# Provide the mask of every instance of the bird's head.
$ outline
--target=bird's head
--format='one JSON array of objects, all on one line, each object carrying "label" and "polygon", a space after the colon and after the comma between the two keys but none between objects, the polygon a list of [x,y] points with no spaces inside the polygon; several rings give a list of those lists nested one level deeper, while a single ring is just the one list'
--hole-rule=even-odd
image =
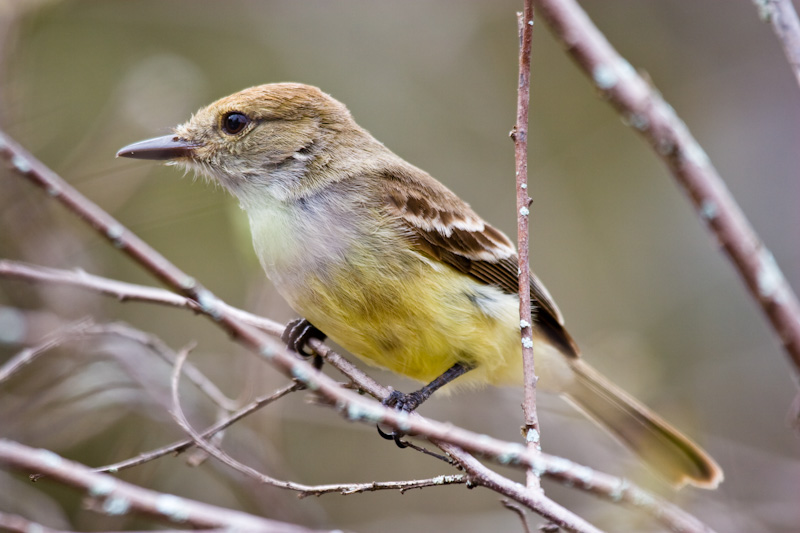
[{"label": "bird's head", "polygon": [[315,87],[293,83],[277,83],[252,87],[221,99],[200,110],[187,122],[175,128],[173,134],[132,144],[121,149],[116,156],[144,159],[165,160],[180,164],[215,180],[239,196],[256,188],[284,189],[286,193],[297,190],[299,181],[311,165],[324,169],[336,161],[330,161],[331,147],[352,145],[350,138],[362,131],[356,126],[345,106]]}]

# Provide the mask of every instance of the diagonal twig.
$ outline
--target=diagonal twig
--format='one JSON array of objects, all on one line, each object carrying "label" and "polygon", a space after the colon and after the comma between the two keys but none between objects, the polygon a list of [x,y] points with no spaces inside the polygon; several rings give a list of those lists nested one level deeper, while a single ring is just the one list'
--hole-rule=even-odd
[{"label": "diagonal twig", "polygon": [[311,533],[310,529],[300,526],[263,518],[245,513],[143,488],[120,480],[105,474],[94,472],[88,467],[66,459],[49,450],[37,449],[4,439],[0,439],[0,465],[23,471],[39,471],[51,478],[83,491],[91,498],[102,502],[99,509],[109,515],[133,513],[148,515],[166,523],[200,529],[218,529],[245,531],[267,531],[277,533]]},{"label": "diagonal twig", "polygon": [[[24,281],[50,283],[83,288],[116,298],[120,301],[139,301],[189,309],[197,313],[202,312],[198,303],[189,298],[163,289],[134,284],[93,275],[81,270],[72,271],[41,266],[7,259],[0,259],[0,276]],[[282,326],[246,311],[229,306],[223,302],[219,302],[221,306],[241,321],[264,330],[271,334],[281,335]]]},{"label": "diagonal twig", "polygon": [[517,504],[506,499],[502,499],[501,503],[504,507],[517,514],[521,522],[523,529],[523,533],[531,533],[530,529],[524,509]]},{"label": "diagonal twig", "polygon": [[262,473],[236,460],[197,432],[188,422],[182,410],[179,393],[179,381],[182,369],[190,350],[184,349],[177,353],[171,379],[171,387],[172,405],[171,414],[178,425],[189,435],[192,442],[204,451],[224,464],[245,475],[262,483],[281,488],[298,492],[300,497],[317,496],[328,493],[338,493],[343,495],[382,490],[397,490],[404,492],[410,489],[455,484],[462,484],[467,482],[466,476],[460,475],[438,476],[434,478],[405,481],[376,482],[344,484],[308,485],[277,479]]},{"label": "diagonal twig", "polygon": [[619,113],[651,146],[689,197],[696,210],[741,276],[751,295],[759,304],[782,342],[795,372],[800,376],[800,303],[777,264],[776,260],[760,239],[731,194],[707,155],[671,106],[621,57],[575,0],[535,0],[538,12],[578,65]]},{"label": "diagonal twig", "polygon": [[793,74],[800,86],[800,21],[791,0],[752,0],[758,9],[761,20],[770,24],[782,47]]},{"label": "diagonal twig", "polygon": [[[210,438],[227,428],[239,420],[276,401],[286,395],[302,389],[301,385],[294,383],[267,395],[261,396],[246,406],[201,432],[200,436],[205,439]],[[180,453],[191,447],[195,441],[191,439],[185,439],[160,448],[143,453],[129,459],[112,464],[96,468],[96,472],[110,472],[115,473],[121,470],[140,465],[170,454]]]},{"label": "diagonal twig", "polygon": [[[174,354],[161,340],[154,336],[121,323],[98,324],[89,318],[85,318],[57,330],[49,335],[37,345],[23,349],[0,367],[0,384],[49,351],[66,343],[94,336],[114,336],[132,341],[142,345],[160,357],[170,365],[174,363]],[[226,410],[233,410],[236,406],[235,402],[227,397],[194,365],[187,365],[187,377],[216,404]],[[146,291],[150,288],[142,287]]]},{"label": "diagonal twig", "polygon": [[94,324],[90,318],[85,318],[66,325],[51,333],[37,345],[23,349],[5,362],[0,368],[0,383],[2,383],[49,351],[61,345],[65,342],[72,340],[81,336]]}]

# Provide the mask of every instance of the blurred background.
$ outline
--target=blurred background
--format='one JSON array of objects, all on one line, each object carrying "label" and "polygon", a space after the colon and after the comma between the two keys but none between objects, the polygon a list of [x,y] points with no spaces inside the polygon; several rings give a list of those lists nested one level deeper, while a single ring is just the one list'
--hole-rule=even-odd
[{"label": "blurred background", "polygon": [[[357,121],[394,151],[447,184],[497,227],[515,236],[513,145],[507,135],[514,122],[517,72],[516,1],[469,2],[249,1],[0,1],[0,125],[22,145],[171,260],[230,303],[282,322],[295,316],[259,271],[242,211],[226,193],[153,162],[114,159],[115,151],[128,143],[166,133],[201,106],[247,86],[290,80],[316,85],[348,105]],[[721,531],[795,532],[800,521],[800,445],[786,418],[797,390],[794,373],[760,311],[659,160],[599,97],[555,42],[542,22],[534,28],[530,142],[533,266],[555,297],[589,361],[705,446],[725,469],[726,481],[716,492],[687,489],[676,495],[644,471],[627,452],[555,397],[540,398],[544,450],[617,474],[629,476],[692,511]],[[800,287],[800,93],[776,39],[751,2],[619,1],[586,4],[585,9],[632,65],[646,72],[698,138],[796,290]],[[47,448],[94,467],[114,462],[182,437],[167,413],[169,368],[143,344],[106,334],[66,343],[0,385],[0,436]],[[150,488],[310,526],[368,531],[521,531],[517,516],[502,507],[495,492],[459,486],[297,500],[295,494],[260,486],[211,461],[192,469],[182,457],[168,457],[118,474],[122,478]],[[453,472],[443,463],[385,442],[370,425],[351,424],[298,392],[240,423],[226,433],[224,447],[239,459],[274,476],[308,484],[407,479]],[[0,279],[0,361],[87,315],[99,322],[122,321],[159,337],[174,350],[197,341],[190,359],[230,397],[244,402],[285,384],[286,380],[229,341],[221,331],[189,313],[140,303],[122,303],[84,291]],[[3,168],[0,172],[0,257],[153,285],[154,279],[31,185]],[[128,517],[105,517],[83,509],[78,493],[45,481],[32,486],[24,476],[0,472],[0,507],[52,527],[90,531],[154,527],[149,521]],[[488,389],[430,401],[422,413],[500,438],[519,439],[521,390]],[[547,493],[598,526],[618,531],[657,531],[649,519],[545,481]],[[218,409],[194,388],[183,387],[184,410],[198,429],[215,421]],[[416,384],[370,368],[379,381],[410,391]]]}]

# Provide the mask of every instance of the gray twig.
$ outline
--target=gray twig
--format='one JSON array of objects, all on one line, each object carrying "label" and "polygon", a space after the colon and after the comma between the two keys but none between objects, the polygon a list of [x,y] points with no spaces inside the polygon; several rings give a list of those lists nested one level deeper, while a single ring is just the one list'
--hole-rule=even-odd
[{"label": "gray twig", "polygon": [[[49,351],[66,343],[94,336],[114,336],[122,338],[141,344],[160,357],[170,365],[174,364],[174,352],[156,337],[137,329],[121,323],[97,324],[90,318],[85,318],[57,330],[37,345],[23,349],[5,363],[0,369],[0,384]],[[218,406],[228,411],[235,409],[236,403],[227,397],[198,369],[193,365],[187,365],[187,377]],[[148,287],[141,287],[146,293]]]},{"label": "gray twig", "polygon": [[[239,420],[276,401],[286,395],[301,389],[301,385],[294,383],[267,395],[260,397],[229,416],[203,431],[200,435],[205,439],[210,438],[227,428]],[[116,463],[96,468],[97,472],[114,472],[140,465],[170,454],[183,452],[194,444],[194,440],[186,439],[163,447],[140,454],[135,457]]]},{"label": "gray twig", "polygon": [[520,519],[523,529],[523,533],[530,533],[530,529],[526,515],[525,511],[522,507],[517,504],[506,499],[502,499],[501,504],[508,509],[517,514]]},{"label": "gray twig", "polygon": [[65,459],[49,450],[36,449],[4,439],[0,439],[0,464],[22,471],[39,471],[65,484],[79,489],[100,503],[99,509],[109,515],[120,515],[130,513],[149,515],[163,522],[200,529],[218,529],[249,531],[265,531],[277,533],[311,533],[310,529],[304,527],[250,515],[245,513],[139,487],[105,474],[94,472],[84,465]]},{"label": "gray twig", "polygon": [[346,484],[308,485],[277,479],[262,473],[236,460],[197,432],[188,422],[182,410],[179,393],[179,381],[182,369],[190,350],[185,349],[178,352],[175,362],[171,380],[171,390],[173,406],[171,413],[175,421],[190,437],[193,443],[211,456],[235,470],[262,483],[281,488],[299,492],[300,497],[330,493],[338,493],[343,495],[382,490],[398,490],[402,492],[415,488],[467,483],[466,476],[462,475],[438,476],[434,478],[405,481],[375,482]]},{"label": "gray twig", "polygon": [[752,0],[758,9],[761,20],[770,24],[782,47],[793,74],[800,86],[800,21],[791,0]]},{"label": "gray twig", "polygon": [[762,242],[729,191],[705,152],[673,109],[618,53],[574,0],[535,0],[538,11],[578,65],[629,125],[635,129],[652,147],[690,198],[696,210],[739,273],[753,297],[760,305],[783,344],[795,371],[800,374],[800,304],[771,253]]}]

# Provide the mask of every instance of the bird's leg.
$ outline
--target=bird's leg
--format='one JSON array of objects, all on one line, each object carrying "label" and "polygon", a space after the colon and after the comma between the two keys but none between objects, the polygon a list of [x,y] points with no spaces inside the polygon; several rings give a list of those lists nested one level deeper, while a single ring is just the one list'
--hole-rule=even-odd
[{"label": "bird's leg", "polygon": [[[399,391],[394,391],[381,403],[385,406],[409,413],[413,411],[431,396],[434,392],[472,369],[472,367],[461,363],[456,363],[448,369],[448,370],[420,389],[414,392],[406,394]],[[408,445],[402,443],[400,439],[405,435],[395,429],[390,433],[383,432],[378,425],[378,433],[385,439],[394,441],[398,447],[404,448]]]},{"label": "bird's leg", "polygon": [[314,356],[313,365],[318,370],[322,367],[323,361],[322,357],[315,353],[308,346],[308,342],[312,339],[325,340],[327,336],[307,320],[303,318],[299,318],[291,321],[287,324],[281,336],[282,341],[286,343],[289,349],[305,357]]},{"label": "bird's leg", "polygon": [[414,392],[406,394],[399,391],[394,391],[383,401],[383,405],[407,412],[412,412],[432,395],[436,391],[442,387],[465,373],[471,369],[470,367],[460,363],[456,363],[442,374],[420,389]]}]

